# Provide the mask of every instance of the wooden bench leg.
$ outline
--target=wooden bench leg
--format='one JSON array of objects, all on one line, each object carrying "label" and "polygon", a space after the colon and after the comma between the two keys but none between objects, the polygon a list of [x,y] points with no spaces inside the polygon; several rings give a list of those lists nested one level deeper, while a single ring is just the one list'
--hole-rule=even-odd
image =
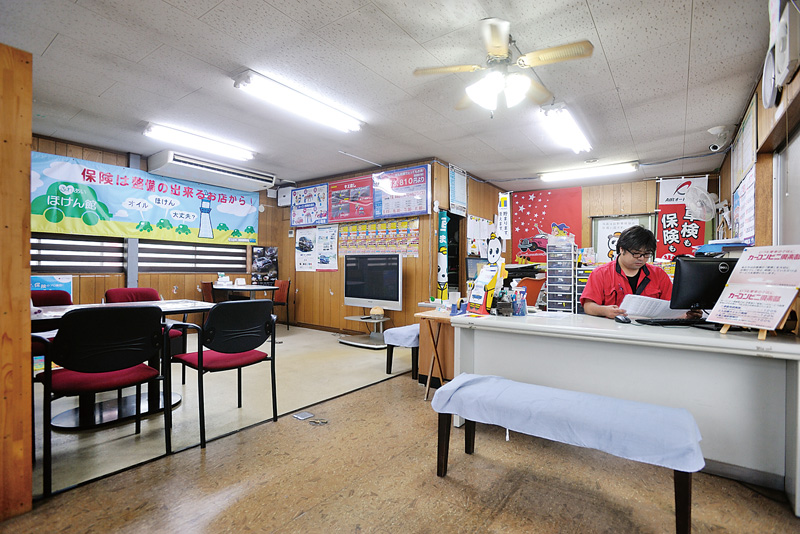
[{"label": "wooden bench leg", "polygon": [[676,531],[677,534],[687,534],[691,532],[691,506],[692,484],[692,473],[674,470],[674,489],[675,499]]},{"label": "wooden bench leg", "polygon": [[465,454],[474,454],[475,432],[476,425],[475,421],[470,421],[465,419]]},{"label": "wooden bench leg", "polygon": [[438,430],[438,442],[437,465],[437,476],[442,477],[446,476],[449,450],[450,431],[452,424],[452,415],[445,413],[439,413]]},{"label": "wooden bench leg", "polygon": [[412,379],[417,381],[418,377],[418,371],[419,351],[419,347],[411,347],[412,369]]},{"label": "wooden bench leg", "polygon": [[386,374],[391,374],[393,358],[393,352],[394,346],[392,345],[388,345],[387,343],[387,351],[386,370]]}]

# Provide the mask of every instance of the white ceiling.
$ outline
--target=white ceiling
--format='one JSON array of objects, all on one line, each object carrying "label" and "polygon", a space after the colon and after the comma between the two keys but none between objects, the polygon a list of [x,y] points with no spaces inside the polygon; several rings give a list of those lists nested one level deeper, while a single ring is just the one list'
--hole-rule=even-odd
[{"label": "white ceiling", "polygon": [[[769,38],[767,0],[14,0],[0,0],[0,42],[33,53],[34,134],[147,156],[171,146],[141,135],[148,121],[228,139],[259,153],[246,165],[296,182],[370,167],[342,151],[382,165],[435,156],[510,191],[552,187],[534,178],[538,172],[585,166],[584,160],[595,157],[600,165],[634,160],[644,164],[632,179],[711,172],[721,165],[724,153],[710,153],[708,146],[717,139],[706,130],[719,124],[736,128],[758,81]],[[486,55],[480,36],[480,19],[498,17],[511,21],[511,33],[522,53],[588,38],[595,47],[591,58],[538,67],[534,73],[559,100],[567,103],[595,149],[578,155],[552,144],[540,127],[538,106],[530,102],[491,114],[475,106],[459,112],[453,108],[480,73],[413,77],[414,67],[483,63]],[[360,132],[345,134],[295,117],[233,88],[232,76],[248,68],[347,108],[367,123]]]}]

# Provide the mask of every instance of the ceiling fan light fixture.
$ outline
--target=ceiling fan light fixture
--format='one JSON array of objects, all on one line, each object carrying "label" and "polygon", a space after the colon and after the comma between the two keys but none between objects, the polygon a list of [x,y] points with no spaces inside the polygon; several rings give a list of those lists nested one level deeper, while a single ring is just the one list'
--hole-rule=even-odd
[{"label": "ceiling fan light fixture", "polygon": [[505,82],[503,74],[496,71],[492,71],[478,81],[466,88],[466,92],[471,100],[480,106],[488,110],[493,111],[497,109],[498,94],[505,89]]},{"label": "ceiling fan light fixture", "polygon": [[548,182],[582,178],[595,178],[629,173],[637,171],[639,167],[639,162],[624,163],[594,167],[544,173],[540,173],[539,176],[542,181]]},{"label": "ceiling fan light fixture", "polygon": [[515,73],[505,77],[505,86],[504,91],[507,107],[510,108],[515,106],[524,100],[531,86],[531,79],[524,75]]},{"label": "ceiling fan light fixture", "polygon": [[585,136],[567,108],[562,103],[541,108],[544,115],[544,125],[545,129],[554,141],[560,145],[564,146],[571,149],[577,154],[581,152],[589,152],[593,149]]},{"label": "ceiling fan light fixture", "polygon": [[254,158],[255,153],[247,149],[233,145],[225,141],[206,137],[170,127],[149,123],[143,133],[144,135],[158,140],[191,148],[197,150],[241,161],[246,161]]},{"label": "ceiling fan light fixture", "polygon": [[308,119],[344,132],[359,131],[363,122],[342,111],[287,86],[266,77],[252,70],[248,70],[234,78],[234,87],[298,115]]}]

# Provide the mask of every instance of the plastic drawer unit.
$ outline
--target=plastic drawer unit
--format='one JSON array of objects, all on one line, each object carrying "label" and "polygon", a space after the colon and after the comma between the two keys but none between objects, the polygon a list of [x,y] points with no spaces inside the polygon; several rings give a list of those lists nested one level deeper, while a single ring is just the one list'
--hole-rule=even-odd
[{"label": "plastic drawer unit", "polygon": [[574,313],[576,298],[576,282],[577,248],[573,242],[556,241],[547,244],[547,311],[552,311]]}]

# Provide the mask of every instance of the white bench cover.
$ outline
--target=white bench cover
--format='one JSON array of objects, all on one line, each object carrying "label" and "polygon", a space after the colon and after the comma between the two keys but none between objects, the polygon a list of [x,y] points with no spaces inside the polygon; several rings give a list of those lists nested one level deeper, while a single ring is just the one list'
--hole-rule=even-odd
[{"label": "white bench cover", "polygon": [[619,457],[686,472],[697,472],[705,465],[699,442],[702,436],[692,415],[687,410],[517,382],[496,376],[473,375],[464,373],[437,390],[431,404],[435,412],[455,414],[471,421],[500,426],[518,432],[568,444],[600,450]]},{"label": "white bench cover", "polygon": [[419,333],[420,325],[418,324],[411,325],[387,329],[384,333],[384,342],[389,345],[404,347],[419,347]]}]

